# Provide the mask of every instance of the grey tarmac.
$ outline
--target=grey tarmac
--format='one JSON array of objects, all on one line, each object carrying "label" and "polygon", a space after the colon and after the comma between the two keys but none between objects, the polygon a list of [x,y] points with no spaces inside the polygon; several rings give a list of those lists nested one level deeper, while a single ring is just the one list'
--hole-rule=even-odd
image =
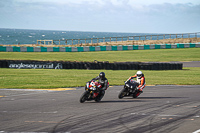
[{"label": "grey tarmac", "polygon": [[79,103],[79,99],[85,88],[82,87],[59,91],[37,90],[0,89],[0,133],[20,133],[24,132],[29,133],[94,133],[103,133],[200,133],[200,87],[199,85],[185,85],[181,86],[171,85],[158,85],[156,86],[146,86],[143,93],[137,98],[127,97],[122,99],[118,99],[118,95],[123,86],[115,86],[108,88],[104,97],[101,102],[97,103],[93,101],[83,103]]}]

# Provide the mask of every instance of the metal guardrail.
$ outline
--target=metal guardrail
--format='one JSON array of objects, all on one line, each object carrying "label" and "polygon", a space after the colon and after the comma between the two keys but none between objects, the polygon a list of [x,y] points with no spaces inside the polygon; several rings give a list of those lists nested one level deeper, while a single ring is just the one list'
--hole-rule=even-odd
[{"label": "metal guardrail", "polygon": [[155,34],[151,35],[133,36],[128,36],[116,37],[112,37],[94,38],[76,39],[68,39],[50,40],[37,40],[37,44],[52,45],[67,45],[84,44],[92,44],[97,43],[95,44],[102,43],[120,42],[129,41],[137,41],[144,40],[142,41],[149,40],[155,40],[170,39],[187,38],[200,38],[200,32],[195,32],[197,33],[190,33],[172,34]]}]

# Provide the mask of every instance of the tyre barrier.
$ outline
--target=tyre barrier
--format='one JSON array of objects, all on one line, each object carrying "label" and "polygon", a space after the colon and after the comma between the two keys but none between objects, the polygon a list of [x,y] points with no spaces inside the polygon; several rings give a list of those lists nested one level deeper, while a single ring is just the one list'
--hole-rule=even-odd
[{"label": "tyre barrier", "polygon": [[0,68],[8,68],[8,65],[6,60],[0,60]]},{"label": "tyre barrier", "polygon": [[0,60],[0,68],[7,68],[26,69],[78,69],[97,70],[101,69],[108,70],[182,70],[183,66],[183,64],[181,63],[174,63],[150,62],[118,62],[110,63],[107,61],[103,62],[99,62],[95,60],[94,62],[80,62],[60,61],[37,61],[31,60],[33,61],[27,60]]}]

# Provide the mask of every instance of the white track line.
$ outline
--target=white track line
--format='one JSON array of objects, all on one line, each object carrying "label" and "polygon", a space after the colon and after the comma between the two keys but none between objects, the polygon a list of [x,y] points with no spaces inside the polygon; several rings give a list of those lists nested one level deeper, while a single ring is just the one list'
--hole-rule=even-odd
[{"label": "white track line", "polygon": [[194,132],[192,133],[200,133],[200,129],[198,130],[197,130]]}]

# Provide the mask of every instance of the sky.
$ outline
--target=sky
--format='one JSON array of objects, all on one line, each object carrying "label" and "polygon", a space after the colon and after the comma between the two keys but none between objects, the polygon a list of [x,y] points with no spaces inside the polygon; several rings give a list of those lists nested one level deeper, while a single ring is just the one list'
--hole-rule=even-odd
[{"label": "sky", "polygon": [[0,28],[28,29],[53,30],[78,31],[110,32],[140,33],[187,33],[200,32],[200,0],[0,0]]}]

